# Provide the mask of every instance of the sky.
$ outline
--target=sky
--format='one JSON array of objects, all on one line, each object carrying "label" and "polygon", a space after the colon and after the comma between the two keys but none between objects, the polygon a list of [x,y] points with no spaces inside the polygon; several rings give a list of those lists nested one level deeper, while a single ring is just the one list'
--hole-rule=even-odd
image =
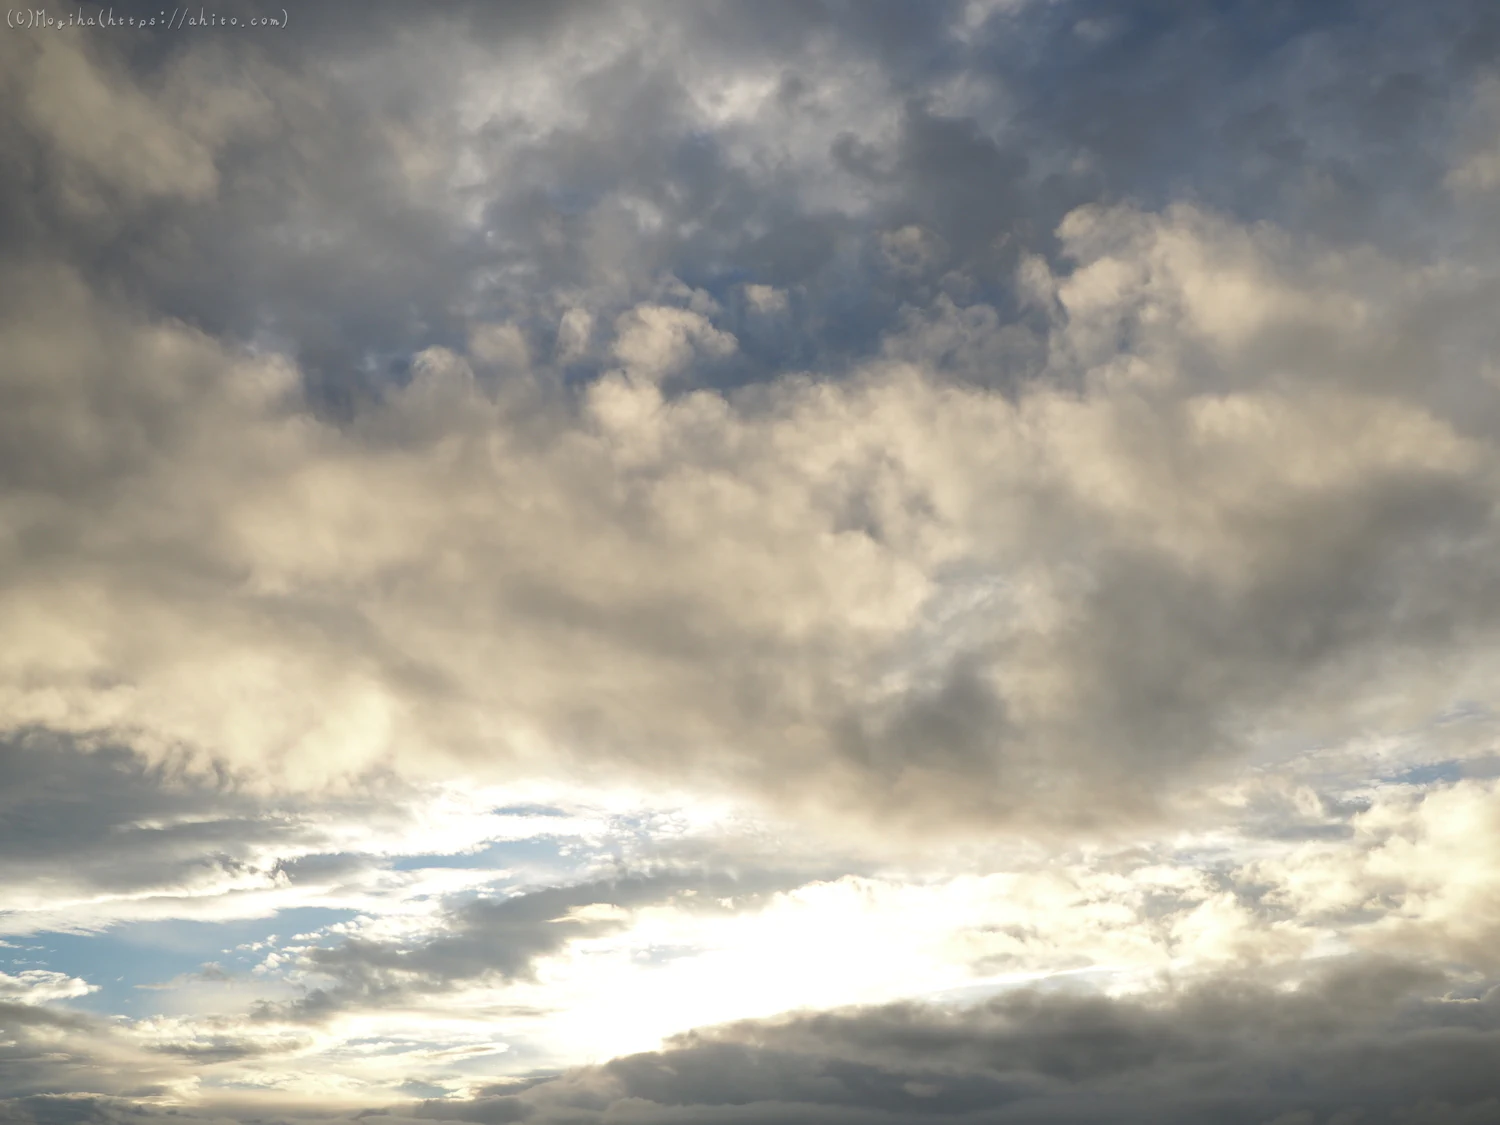
[{"label": "sky", "polygon": [[1114,0],[309,3],[287,11],[256,0],[194,11],[125,3],[10,10],[0,47],[0,1125],[309,1125],[374,1119],[395,1125],[1493,1125],[1500,1120],[1500,62],[1500,7],[1477,0]]}]

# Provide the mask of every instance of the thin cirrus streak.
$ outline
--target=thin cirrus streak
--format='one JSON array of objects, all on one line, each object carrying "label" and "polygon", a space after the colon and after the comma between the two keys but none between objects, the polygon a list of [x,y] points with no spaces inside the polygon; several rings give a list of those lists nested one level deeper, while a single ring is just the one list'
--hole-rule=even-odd
[{"label": "thin cirrus streak", "polygon": [[8,11],[0,148],[0,887],[0,1118],[22,1125],[173,1116],[209,1120],[700,1121],[1480,1125],[1499,1119],[1500,759],[1495,755],[1500,391],[1495,362],[1500,21],[1483,5],[1011,2],[920,5],[318,5],[287,35],[283,8]]}]

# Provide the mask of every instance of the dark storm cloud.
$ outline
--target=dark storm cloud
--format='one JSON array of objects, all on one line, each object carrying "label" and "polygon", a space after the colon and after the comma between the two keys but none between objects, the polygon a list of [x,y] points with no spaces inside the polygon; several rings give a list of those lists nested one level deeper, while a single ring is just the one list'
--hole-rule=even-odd
[{"label": "dark storm cloud", "polygon": [[1451,992],[1441,974],[1396,963],[1335,966],[1293,992],[1229,978],[1188,987],[1170,1000],[1115,1000],[1058,992],[1020,991],[965,1010],[909,1005],[787,1017],[781,1021],[746,1023],[685,1036],[663,1052],[623,1058],[475,1106],[474,1120],[586,1121],[624,1115],[638,1121],[903,1121],[1193,1123],[1220,1122],[1405,1122],[1483,1119],[1500,1104],[1500,1088],[1489,1062],[1500,1040],[1500,992]]},{"label": "dark storm cloud", "polygon": [[[674,1122],[940,1122],[1195,1125],[1353,1125],[1477,1125],[1493,1120],[1500,1098],[1492,1061],[1500,1041],[1500,994],[1489,985],[1460,984],[1433,970],[1395,962],[1334,963],[1294,990],[1229,976],[1186,985],[1167,996],[1115,1000],[1063,990],[1020,990],[965,1009],[908,1004],[810,1014],[730,1025],[683,1035],[662,1051],[625,1057],[558,1076],[497,1084],[477,1099],[394,1106],[376,1115],[379,1120],[446,1120],[543,1125],[626,1120],[652,1125]],[[108,1100],[42,1101],[32,1098],[5,1103],[5,1113],[18,1122],[107,1120],[153,1113]],[[249,1116],[227,1106],[178,1114],[193,1120]],[[288,1103],[282,1117],[304,1116]]]}]

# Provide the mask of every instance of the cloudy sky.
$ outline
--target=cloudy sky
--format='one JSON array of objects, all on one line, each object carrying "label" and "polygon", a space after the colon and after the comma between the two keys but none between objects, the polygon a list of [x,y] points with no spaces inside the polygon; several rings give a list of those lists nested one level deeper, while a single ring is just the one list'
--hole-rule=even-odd
[{"label": "cloudy sky", "polygon": [[493,1125],[1495,1125],[1500,1116],[1500,7],[1484,1],[1076,0],[328,3],[182,10],[130,4],[11,10],[0,49],[0,1124],[447,1122]]}]

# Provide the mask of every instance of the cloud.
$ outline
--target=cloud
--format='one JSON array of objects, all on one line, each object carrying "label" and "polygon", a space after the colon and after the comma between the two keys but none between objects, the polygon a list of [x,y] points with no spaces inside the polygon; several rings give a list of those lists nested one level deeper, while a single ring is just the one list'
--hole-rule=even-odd
[{"label": "cloud", "polygon": [[1485,1061],[1498,1035],[1493,991],[1470,999],[1444,994],[1442,974],[1397,963],[1335,964],[1292,991],[1229,978],[1205,982],[1167,996],[1113,1000],[1055,992],[1015,991],[972,1009],[944,1009],[910,1005],[791,1016],[779,1021],[738,1024],[684,1036],[661,1052],[624,1058],[574,1073],[474,1107],[476,1114],[503,1110],[528,1121],[608,1119],[625,1113],[642,1122],[687,1120],[882,1120],[939,1121],[960,1114],[974,1121],[1097,1121],[1102,1112],[1119,1121],[1203,1122],[1231,1116],[1259,1122],[1302,1112],[1308,1120],[1418,1121],[1423,1113],[1457,1112],[1481,1120],[1498,1094]]},{"label": "cloud", "polygon": [[1493,906],[1500,863],[1500,802],[1494,783],[1463,781],[1428,793],[1389,796],[1353,818],[1356,846],[1340,848],[1306,843],[1291,854],[1250,864],[1246,880],[1273,887],[1268,900],[1282,910],[1306,920],[1348,918],[1375,911],[1366,925],[1352,931],[1365,948],[1486,968],[1494,964],[1495,939],[1500,933],[1500,917]]},{"label": "cloud", "polygon": [[[109,1022],[93,1016],[25,1003],[14,1003],[0,996],[0,1024],[6,1035],[0,1042],[0,1085],[9,1099],[60,1092],[95,1093],[129,1098],[182,1097],[196,1084],[179,1066],[154,1057]],[[16,1102],[6,1102],[9,1112],[16,1112]]]},{"label": "cloud", "polygon": [[0,752],[5,814],[0,846],[7,872],[5,906],[10,911],[103,894],[169,893],[197,886],[230,883],[279,847],[295,851],[311,842],[293,821],[268,816],[252,802],[209,785],[186,782],[174,787],[168,778],[140,769],[126,750],[105,746],[89,752],[59,738],[33,733],[7,743]]},{"label": "cloud", "polygon": [[[665,397],[653,381],[729,338],[693,308],[644,305],[616,328],[622,370],[567,400],[533,379],[486,387],[459,353],[430,349],[416,357],[413,378],[339,427],[310,416],[284,359],[241,354],[183,326],[144,319],[97,297],[63,268],[29,271],[7,326],[13,576],[1,606],[12,641],[0,690],[8,725],[112,732],[156,761],[219,762],[248,783],[313,790],[387,766],[418,779],[461,766],[498,779],[589,766],[760,793],[776,807],[913,826],[993,821],[1074,824],[1146,815],[1199,768],[1248,750],[1261,730],[1311,720],[1336,733],[1399,672],[1406,701],[1360,722],[1407,724],[1443,708],[1489,659],[1494,450],[1488,439],[1403,372],[1437,340],[1413,330],[1393,356],[1381,324],[1459,297],[1444,274],[1401,281],[1395,264],[1345,256],[1182,207],[1163,214],[1081,210],[1060,231],[1077,265],[1057,280],[1048,371],[1018,395],[947,381],[922,361],[929,328],[837,384],[790,377],[732,394],[703,389]],[[1469,382],[1470,419],[1494,408],[1488,384]],[[984,340],[1005,331],[981,316],[956,329]],[[1121,353],[1106,341],[1127,328],[1137,343]]]},{"label": "cloud", "polygon": [[474,868],[394,870],[395,856],[463,857],[491,845],[519,846],[522,841],[565,840],[589,854],[608,837],[616,848],[633,848],[634,833],[615,814],[555,815],[499,809],[514,793],[454,786],[418,788],[394,783],[353,794],[271,798],[238,789],[223,776],[186,774],[162,763],[152,766],[119,744],[73,740],[33,729],[0,745],[0,861],[8,874],[0,901],[3,932],[94,931],[122,922],[177,918],[220,920],[265,917],[293,907],[409,909],[427,895],[512,878],[537,877],[547,867],[534,861],[509,871],[477,858]]},{"label": "cloud", "polygon": [[95,988],[85,981],[49,970],[31,969],[13,975],[0,973],[0,996],[6,1000],[28,1003],[43,1003],[54,1000],[71,999],[86,995]]},{"label": "cloud", "polygon": [[[656,6],[457,3],[416,19],[396,4],[310,9],[286,35],[7,35],[0,44],[0,193],[0,835],[0,929],[67,933],[106,962],[131,942],[117,924],[156,920],[144,983],[7,948],[0,1082],[15,1121],[151,1116],[133,1101],[248,1091],[285,1116],[409,1094],[443,1099],[390,1114],[501,1120],[1098,1119],[1339,1124],[1483,1118],[1497,1093],[1473,1061],[1493,1046],[1495,798],[1497,451],[1494,18],[1482,4],[1162,7],[1158,3]],[[496,1075],[656,1043],[660,1032],[798,1005],[989,990],[1074,969],[1118,995],[1014,991],[962,1011],[913,1003],[744,1023],[467,1102]],[[1359,962],[1287,989],[1312,959],[1354,952],[1408,961]],[[266,920],[221,942],[183,921]],[[96,1019],[119,985],[151,1012]],[[1176,984],[1123,996],[1159,971]]]},{"label": "cloud", "polygon": [[17,93],[23,121],[52,144],[46,159],[58,176],[61,204],[73,218],[108,222],[117,208],[133,209],[159,199],[190,203],[212,198],[218,187],[216,152],[238,133],[262,128],[272,106],[252,88],[217,82],[207,98],[188,108],[178,100],[193,76],[189,67],[177,67],[157,89],[142,88],[116,51],[94,49],[97,43],[83,36],[63,35],[11,37],[5,53],[13,64],[7,81]]},{"label": "cloud", "polygon": [[[943,1121],[958,1115],[977,1122],[1096,1122],[1102,1112],[1121,1122],[1201,1123],[1220,1120],[1346,1122],[1484,1121],[1499,1096],[1489,1064],[1500,1031],[1492,985],[1451,980],[1435,970],[1401,962],[1353,960],[1326,964],[1291,988],[1230,973],[1175,989],[1116,999],[1061,990],[1017,990],[969,1007],[905,1004],[801,1014],[710,1028],[680,1036],[661,1051],[624,1057],[561,1075],[494,1084],[475,1098],[390,1106],[378,1115],[402,1120],[559,1122],[628,1119],[642,1122],[707,1121]],[[11,1118],[28,1123],[112,1113],[109,1101],[47,1102],[30,1099],[4,1103]],[[266,1112],[225,1104],[177,1113],[179,1117],[240,1120]],[[278,1105],[280,1117],[300,1117],[295,1101]]]},{"label": "cloud", "polygon": [[[714,909],[714,901],[731,895],[754,896],[761,878],[744,885],[732,878],[683,875],[654,875],[534,890],[499,899],[483,898],[454,907],[434,923],[426,935],[408,941],[352,936],[335,945],[301,949],[303,974],[332,979],[332,984],[310,988],[305,995],[287,1004],[263,1004],[256,1011],[257,1020],[293,1022],[324,1021],[345,1011],[387,1008],[404,1003],[421,1003],[465,985],[495,984],[533,977],[537,962],[577,941],[621,930],[631,922],[633,909],[672,902],[698,909]],[[702,907],[695,901],[700,892],[706,896]]]},{"label": "cloud", "polygon": [[714,328],[702,313],[689,309],[680,309],[662,306],[641,306],[624,316],[617,325],[617,338],[612,350],[630,378],[656,381],[681,371],[698,353],[710,356],[728,355],[737,346],[732,336]]},{"label": "cloud", "polygon": [[[457,6],[414,23],[385,7],[364,8],[358,32],[334,13],[307,17],[296,36],[154,38],[151,52],[125,38],[11,37],[13,100],[47,110],[17,117],[8,137],[19,170],[12,240],[77,255],[94,276],[216,336],[269,341],[296,356],[320,411],[347,412],[429,346],[459,347],[473,322],[512,321],[527,334],[536,355],[553,355],[566,310],[583,306],[607,323],[641,302],[662,275],[691,277],[723,299],[748,266],[755,284],[800,285],[796,316],[755,341],[742,334],[741,377],[764,378],[791,364],[839,366],[873,351],[903,305],[927,305],[938,288],[1005,305],[1019,253],[1055,254],[1054,228],[1078,204],[1132,198],[1160,206],[1186,176],[1207,203],[1324,235],[1341,230],[1376,241],[1401,235],[1391,209],[1430,201],[1446,173],[1443,130],[1421,127],[1462,107],[1468,70],[1448,66],[1445,55],[1483,13],[1459,5],[1425,22],[1373,5],[1356,31],[1329,12],[1290,18],[1243,3],[1162,22],[1143,7],[930,5],[907,17],[826,10],[645,14],[586,5]],[[883,243],[907,229],[927,230],[949,249],[932,276],[875,274]],[[104,90],[147,145],[119,150],[86,102]],[[1119,31],[1103,45],[1073,31],[1093,19]],[[62,201],[83,193],[97,199],[89,222]],[[33,190],[66,182],[67,194]]]}]

